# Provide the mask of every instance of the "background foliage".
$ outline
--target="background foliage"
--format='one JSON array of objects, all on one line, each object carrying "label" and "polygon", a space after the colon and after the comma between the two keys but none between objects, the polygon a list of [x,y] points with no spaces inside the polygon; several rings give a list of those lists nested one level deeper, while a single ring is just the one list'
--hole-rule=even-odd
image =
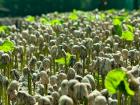
[{"label": "background foliage", "polygon": [[39,15],[43,13],[58,11],[61,12],[70,11],[74,9],[83,10],[91,10],[96,8],[103,9],[108,9],[112,8],[121,9],[123,8],[130,9],[138,8],[139,2],[140,0],[0,0],[0,16],[17,16],[34,15]]}]

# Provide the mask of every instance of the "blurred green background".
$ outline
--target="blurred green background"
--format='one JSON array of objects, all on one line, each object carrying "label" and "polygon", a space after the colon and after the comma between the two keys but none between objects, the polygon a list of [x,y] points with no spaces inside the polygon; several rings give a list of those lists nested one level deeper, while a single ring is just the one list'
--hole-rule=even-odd
[{"label": "blurred green background", "polygon": [[110,9],[114,8],[115,9],[120,9],[124,8],[129,10],[138,9],[140,4],[140,0],[0,0],[0,16],[18,16],[35,15],[41,15],[43,13],[47,13],[56,11],[61,12],[72,11],[74,9],[81,10],[85,10],[85,11],[89,10],[93,10],[93,9],[97,8],[101,10]]}]

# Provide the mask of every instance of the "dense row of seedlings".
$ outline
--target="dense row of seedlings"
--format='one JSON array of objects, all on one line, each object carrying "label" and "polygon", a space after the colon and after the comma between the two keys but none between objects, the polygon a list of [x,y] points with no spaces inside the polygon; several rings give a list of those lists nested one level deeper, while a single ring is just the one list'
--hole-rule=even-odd
[{"label": "dense row of seedlings", "polygon": [[73,13],[53,14],[43,15],[40,17],[34,17],[30,16],[21,20],[19,29],[15,25],[7,27],[0,27],[1,36],[0,47],[0,92],[0,103],[3,105],[140,105],[140,89],[139,85],[140,81],[140,69],[139,65],[140,57],[140,23],[139,25],[140,20],[139,15],[136,11],[129,13],[125,11],[115,11],[109,11],[101,12],[97,11],[89,12],[80,12],[74,11]]}]

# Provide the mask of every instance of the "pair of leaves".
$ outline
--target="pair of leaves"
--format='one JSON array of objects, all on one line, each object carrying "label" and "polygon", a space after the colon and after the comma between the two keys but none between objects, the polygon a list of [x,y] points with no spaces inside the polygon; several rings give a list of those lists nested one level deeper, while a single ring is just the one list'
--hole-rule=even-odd
[{"label": "pair of leaves", "polygon": [[6,52],[13,51],[15,46],[13,42],[9,40],[5,40],[0,46],[0,51]]},{"label": "pair of leaves", "polygon": [[49,24],[54,26],[55,25],[61,25],[62,23],[62,21],[58,19],[49,20],[49,19],[42,17],[39,19],[39,22],[42,24],[46,24],[44,25]]},{"label": "pair of leaves", "polygon": [[122,39],[128,41],[133,41],[134,39],[134,33],[133,35],[134,30],[133,26],[126,24],[128,25],[125,25],[127,29],[126,31],[123,31],[122,24],[121,20],[116,18],[116,19],[113,20],[113,26],[114,24],[113,30],[113,34],[119,35],[121,38]]},{"label": "pair of leaves", "polygon": [[113,69],[115,70],[111,70],[107,75],[105,81],[105,85],[106,89],[110,92],[108,93],[115,94],[118,90],[124,92],[122,93],[127,93],[129,95],[134,95],[134,91],[133,91],[129,88],[129,84],[127,80],[126,72],[121,69]]},{"label": "pair of leaves", "polygon": [[[55,62],[59,64],[65,65],[65,58],[63,57],[62,57],[58,59],[55,59]],[[70,63],[71,57],[72,55],[70,53],[66,53],[66,66],[67,65],[71,64]]]}]

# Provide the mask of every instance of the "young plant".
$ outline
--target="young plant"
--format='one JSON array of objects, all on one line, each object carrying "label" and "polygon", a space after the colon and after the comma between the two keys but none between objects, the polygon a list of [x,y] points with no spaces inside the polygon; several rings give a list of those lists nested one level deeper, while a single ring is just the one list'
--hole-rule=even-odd
[{"label": "young plant", "polygon": [[0,51],[6,52],[13,51],[15,46],[13,42],[9,40],[5,40],[0,46]]},{"label": "young plant", "polygon": [[65,65],[66,73],[67,71],[67,67],[70,63],[70,62],[72,55],[70,53],[66,53],[66,55],[65,56],[58,59],[55,59],[55,62],[62,65]]},{"label": "young plant", "polygon": [[10,56],[10,51],[11,53],[14,49],[14,45],[15,46],[13,42],[9,40],[5,40],[0,46],[0,51],[6,52],[2,54],[1,57],[0,67],[3,69],[4,69],[4,75],[6,75],[9,79],[10,77],[10,71],[12,67],[11,57]]},{"label": "young plant", "polygon": [[30,23],[35,22],[35,17],[33,16],[27,16],[25,19],[26,22],[32,22]]},{"label": "young plant", "polygon": [[133,96],[135,94],[133,90],[130,89],[127,75],[125,71],[119,68],[117,69],[111,70],[107,75],[105,81],[105,85],[106,89],[110,92],[108,93],[115,94],[117,93],[118,103],[118,105],[122,105],[122,95],[127,95],[125,96],[129,95],[127,96]]}]

